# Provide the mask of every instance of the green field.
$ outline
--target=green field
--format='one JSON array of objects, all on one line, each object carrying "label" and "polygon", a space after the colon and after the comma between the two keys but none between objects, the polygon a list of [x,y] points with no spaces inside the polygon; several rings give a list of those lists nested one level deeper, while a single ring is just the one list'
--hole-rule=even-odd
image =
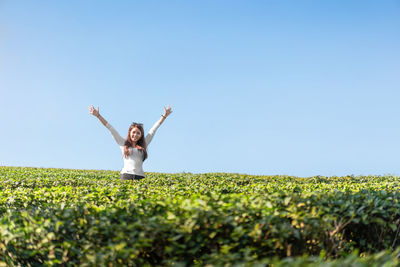
[{"label": "green field", "polygon": [[388,176],[309,177],[305,178],[282,176],[257,176],[223,173],[193,174],[189,173],[164,174],[160,173],[146,173],[147,177],[140,181],[120,181],[118,172],[110,171],[0,167],[0,266],[172,266],[243,266],[379,266],[399,266],[400,224],[400,177]]}]

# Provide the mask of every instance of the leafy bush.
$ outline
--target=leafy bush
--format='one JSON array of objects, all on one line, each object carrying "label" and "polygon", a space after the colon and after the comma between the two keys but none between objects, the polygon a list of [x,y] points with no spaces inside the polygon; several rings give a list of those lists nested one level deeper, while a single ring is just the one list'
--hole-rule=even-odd
[{"label": "leafy bush", "polygon": [[[106,171],[0,167],[0,264],[30,266],[76,265],[85,266],[192,265],[270,264],[276,266],[293,263],[296,267],[325,262],[329,267],[348,262],[366,263],[392,261],[398,257],[391,251],[399,246],[400,214],[400,204],[399,177],[388,176],[330,177],[319,177],[302,178],[283,176],[256,176],[221,173],[198,174],[182,173],[175,174],[147,173],[147,178],[139,181],[120,181],[118,172]],[[361,258],[355,252],[366,256]]]}]

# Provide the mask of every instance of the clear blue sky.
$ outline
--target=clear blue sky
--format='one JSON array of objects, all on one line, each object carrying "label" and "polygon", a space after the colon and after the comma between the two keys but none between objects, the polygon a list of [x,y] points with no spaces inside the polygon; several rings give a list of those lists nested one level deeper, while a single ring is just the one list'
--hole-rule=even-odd
[{"label": "clear blue sky", "polygon": [[400,1],[191,1],[19,1],[5,0],[0,2],[0,116],[1,120],[0,165],[88,169],[120,170],[123,166],[120,150],[105,127],[88,113],[88,105],[99,105],[101,114],[125,137],[131,121],[143,122],[146,133],[159,118],[165,105],[171,104],[173,112],[159,129],[149,147],[149,157],[142,166],[146,172],[223,172],[266,175],[281,174],[300,176],[363,174],[400,174]]}]

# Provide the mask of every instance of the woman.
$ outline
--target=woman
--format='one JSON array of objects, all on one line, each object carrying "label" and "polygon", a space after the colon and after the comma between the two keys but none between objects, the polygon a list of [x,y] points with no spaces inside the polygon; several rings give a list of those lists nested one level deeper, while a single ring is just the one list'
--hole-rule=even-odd
[{"label": "woman", "polygon": [[120,173],[120,180],[139,180],[146,177],[142,168],[143,161],[147,158],[147,147],[151,141],[157,129],[172,112],[170,106],[167,108],[164,107],[164,113],[158,122],[157,121],[145,137],[142,123],[132,123],[128,131],[127,137],[126,139],[122,138],[119,134],[99,113],[99,106],[96,110],[93,106],[89,106],[89,113],[98,118],[104,126],[108,129],[119,146],[123,155],[124,166]]}]

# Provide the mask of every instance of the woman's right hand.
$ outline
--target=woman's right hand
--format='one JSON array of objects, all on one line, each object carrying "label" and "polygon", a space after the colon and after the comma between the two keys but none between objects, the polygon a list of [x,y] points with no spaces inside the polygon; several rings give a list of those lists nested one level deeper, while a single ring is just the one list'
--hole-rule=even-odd
[{"label": "woman's right hand", "polygon": [[92,104],[89,108],[89,113],[96,117],[100,116],[99,115],[99,105],[96,110],[93,106]]}]

